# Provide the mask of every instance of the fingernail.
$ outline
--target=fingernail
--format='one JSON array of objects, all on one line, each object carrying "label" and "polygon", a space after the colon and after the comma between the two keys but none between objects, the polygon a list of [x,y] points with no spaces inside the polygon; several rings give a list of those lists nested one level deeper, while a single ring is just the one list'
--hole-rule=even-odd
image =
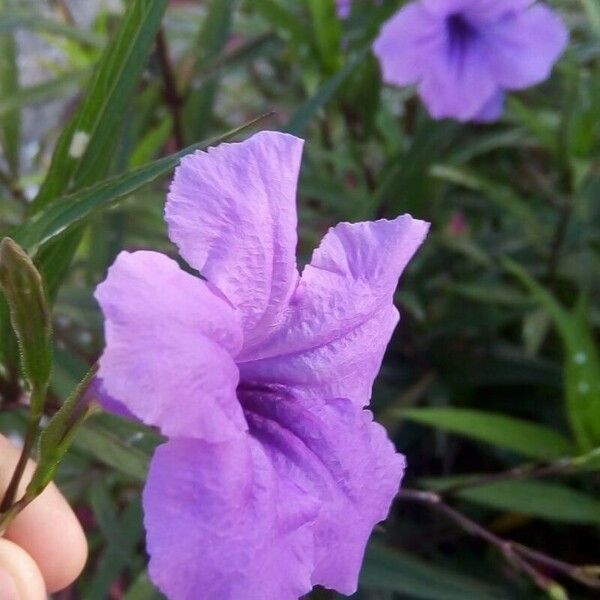
[{"label": "fingernail", "polygon": [[19,600],[19,595],[17,587],[15,582],[13,578],[9,572],[4,569],[0,568],[0,598],[3,600]]}]

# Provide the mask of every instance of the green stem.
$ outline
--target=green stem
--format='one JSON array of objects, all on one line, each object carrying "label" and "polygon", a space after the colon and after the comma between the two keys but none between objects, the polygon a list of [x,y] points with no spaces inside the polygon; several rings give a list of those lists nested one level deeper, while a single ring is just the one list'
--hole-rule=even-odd
[{"label": "green stem", "polygon": [[[23,446],[20,456],[7,489],[0,505],[0,514],[5,513],[13,506],[27,463],[37,439],[42,413],[38,408],[33,408],[27,428]],[[42,407],[44,403],[40,401],[44,394],[39,390],[33,390],[31,398],[31,407]]]}]

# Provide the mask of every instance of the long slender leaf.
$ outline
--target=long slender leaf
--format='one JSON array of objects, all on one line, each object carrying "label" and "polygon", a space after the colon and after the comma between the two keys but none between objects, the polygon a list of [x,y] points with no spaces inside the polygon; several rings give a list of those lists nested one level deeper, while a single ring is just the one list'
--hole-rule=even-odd
[{"label": "long slender leaf", "polygon": [[82,69],[67,73],[49,81],[23,88],[9,95],[2,95],[0,98],[0,117],[6,117],[11,114],[16,110],[29,105],[38,103],[60,97],[78,85],[90,72],[86,69]]},{"label": "long slender leaf", "polygon": [[[19,173],[21,125],[21,114],[18,106],[13,106],[10,110],[0,114],[0,144],[3,150],[4,156],[13,178],[17,178]],[[17,51],[13,33],[9,31],[5,32],[0,31],[0,104],[6,100],[19,93],[19,82],[17,66]],[[7,5],[7,0],[0,0],[0,15]]]},{"label": "long slender leaf", "polygon": [[[528,515],[548,520],[568,523],[600,525],[600,500],[592,496],[560,484],[536,481],[506,481],[466,488],[458,492],[457,496],[474,503],[498,510]],[[429,478],[421,481],[430,489],[439,489],[461,480],[453,476],[452,478]]]},{"label": "long slender leaf", "polygon": [[364,49],[358,53],[339,71],[329,79],[325,83],[317,92],[316,94],[299,107],[290,120],[285,129],[288,132],[296,135],[300,135],[310,123],[318,111],[322,108],[330,101],[341,86],[351,75],[368,54],[368,49]]},{"label": "long slender leaf", "polygon": [[493,586],[466,575],[453,572],[432,562],[428,562],[402,551],[389,549],[377,544],[371,544],[367,551],[360,581],[362,587],[370,589],[400,593],[407,597],[428,600],[508,600],[508,595]]},{"label": "long slender leaf", "polygon": [[260,117],[222,135],[191,146],[179,152],[153,162],[123,175],[117,176],[76,193],[67,196],[35,216],[26,224],[14,231],[13,235],[32,252],[36,252],[70,228],[81,223],[88,217],[99,210],[109,207],[170,171],[177,165],[182,157],[194,151],[206,148],[237,135],[255,124],[265,117]]},{"label": "long slender leaf", "polygon": [[33,213],[54,201],[69,188],[75,189],[97,182],[106,172],[112,156],[112,150],[117,140],[116,131],[123,118],[130,95],[142,72],[166,7],[168,0],[134,0],[130,5],[115,39],[108,46],[101,58],[87,95],[74,117],[59,139],[48,174],[32,206]]},{"label": "long slender leaf", "polygon": [[519,279],[551,316],[562,339],[565,351],[564,384],[566,408],[574,434],[582,451],[589,451],[600,445],[600,355],[591,329],[587,322],[586,305],[583,301],[573,313],[567,312],[552,295],[531,277],[519,265],[507,260],[505,264],[507,269]]},{"label": "long slender leaf", "polygon": [[528,457],[549,460],[571,455],[575,450],[573,443],[557,432],[539,424],[500,414],[477,410],[454,408],[422,408],[398,411],[398,415],[413,421],[471,438],[479,441],[508,449]]},{"label": "long slender leaf", "polygon": [[50,34],[63,37],[74,40],[86,45],[100,47],[104,41],[101,36],[92,31],[68,25],[32,12],[24,10],[9,10],[0,14],[0,33],[7,32],[11,32],[17,29],[27,29],[42,33]]}]

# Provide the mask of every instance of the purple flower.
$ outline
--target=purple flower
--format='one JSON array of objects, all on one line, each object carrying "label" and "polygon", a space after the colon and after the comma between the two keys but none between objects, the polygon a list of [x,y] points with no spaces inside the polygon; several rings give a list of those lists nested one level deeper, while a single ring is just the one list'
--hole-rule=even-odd
[{"label": "purple flower", "polygon": [[404,461],[365,406],[398,315],[392,301],[399,276],[425,236],[429,225],[406,215],[393,220],[339,225],[329,231],[300,276],[296,267],[296,191],[303,141],[285,134],[264,132],[242,143],[226,144],[184,158],[175,175],[165,207],[169,233],[184,259],[207,279],[191,276],[167,256],[154,252],[121,253],[95,294],[105,315],[106,350],[100,360],[99,377],[117,412],[121,406],[149,425],[157,425],[169,440],[155,452],[143,498],[151,578],[173,600],[246,600],[293,600],[320,584],[349,594],[354,592],[365,546],[374,524],[385,519],[404,472]]},{"label": "purple flower", "polygon": [[351,12],[352,6],[352,0],[336,0],[337,15],[342,19],[345,19],[349,17]]},{"label": "purple flower", "polygon": [[417,85],[419,93],[432,116],[437,119],[452,117],[461,121],[492,122],[502,114],[505,90],[520,90],[541,82],[548,78],[554,64],[565,49],[568,42],[568,32],[558,15],[547,7],[532,0],[418,0],[407,5],[386,23],[374,45],[374,50],[379,59],[385,81],[398,86]]},{"label": "purple flower", "polygon": [[[337,12],[338,17],[342,19],[347,19],[350,15],[352,10],[353,0],[336,0],[336,4]],[[373,0],[377,5],[381,4],[382,0]]]}]

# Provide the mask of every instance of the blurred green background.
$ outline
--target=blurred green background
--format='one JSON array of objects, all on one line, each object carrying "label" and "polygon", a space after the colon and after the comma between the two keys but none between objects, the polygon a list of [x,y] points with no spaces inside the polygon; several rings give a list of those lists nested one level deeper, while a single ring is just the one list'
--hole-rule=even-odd
[{"label": "blurred green background", "polygon": [[[54,412],[102,352],[102,321],[92,293],[120,249],[154,248],[174,255],[162,216],[167,183],[182,148],[217,137],[265,113],[274,113],[236,137],[240,139],[261,128],[286,130],[307,139],[299,195],[300,255],[304,263],[326,230],[337,222],[399,216],[406,211],[432,222],[432,234],[404,277],[396,300],[404,316],[389,348],[374,394],[373,409],[409,462],[404,489],[389,518],[372,536],[357,597],[363,600],[421,599],[442,600],[600,597],[600,497],[600,362],[597,343],[600,315],[600,4],[595,0],[549,1],[567,20],[572,38],[569,48],[547,83],[510,97],[502,121],[484,127],[430,119],[411,89],[384,88],[370,46],[381,25],[403,2],[356,0],[353,16],[345,23],[336,19],[332,0],[0,0],[0,234],[13,236],[33,254],[53,300],[55,362],[47,413]],[[58,474],[58,483],[75,507],[87,531],[91,552],[84,576],[56,599],[159,599],[146,577],[140,491],[156,437],[150,431],[103,413],[84,424]],[[14,340],[0,306],[0,432],[18,437],[27,415]],[[75,131],[89,132],[79,148],[71,144]],[[336,597],[318,589],[313,598]]]}]

